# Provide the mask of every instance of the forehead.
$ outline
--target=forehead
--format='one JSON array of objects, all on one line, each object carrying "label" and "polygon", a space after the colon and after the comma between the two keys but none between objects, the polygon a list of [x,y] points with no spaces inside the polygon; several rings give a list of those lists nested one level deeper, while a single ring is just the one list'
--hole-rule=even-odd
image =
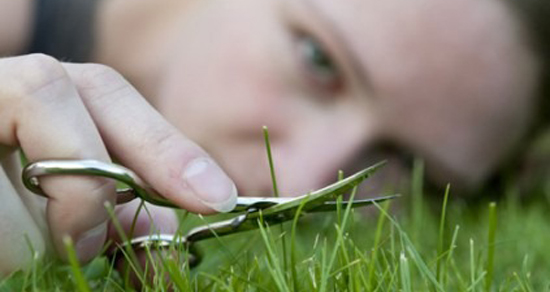
[{"label": "forehead", "polygon": [[[437,161],[452,172],[468,171],[470,176],[479,176],[497,161],[521,135],[527,121],[526,113],[530,104],[526,95],[531,93],[534,63],[520,39],[521,34],[515,19],[502,2],[495,0],[419,0],[415,1],[399,0],[303,0],[314,6],[335,24],[339,33],[368,74],[374,92],[372,98],[378,105],[384,133],[413,149],[416,153]],[[475,170],[471,170],[472,163],[480,167]]]}]

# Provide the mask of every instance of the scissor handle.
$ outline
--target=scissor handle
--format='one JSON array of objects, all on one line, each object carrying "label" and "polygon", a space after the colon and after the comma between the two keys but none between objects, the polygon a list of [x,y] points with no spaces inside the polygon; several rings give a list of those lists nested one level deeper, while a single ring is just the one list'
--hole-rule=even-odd
[{"label": "scissor handle", "polygon": [[129,169],[119,165],[95,160],[45,160],[31,163],[24,168],[22,174],[22,180],[25,187],[34,193],[46,197],[48,197],[41,188],[39,182],[38,177],[48,175],[75,175],[98,176],[110,178],[123,183],[131,188],[117,190],[117,204],[128,202],[139,197],[153,204],[168,207],[178,207],[158,194],[151,188],[147,186],[139,176]]},{"label": "scissor handle", "polygon": [[149,249],[154,250],[160,250],[169,251],[172,249],[176,251],[185,251],[185,253],[178,253],[178,255],[183,255],[190,268],[197,266],[202,260],[202,253],[192,244],[194,243],[190,241],[184,236],[168,234],[153,234],[149,235],[134,238],[122,244],[112,251],[112,252],[109,256],[115,259],[120,256],[120,255],[124,249],[129,247],[135,250],[145,250]]}]

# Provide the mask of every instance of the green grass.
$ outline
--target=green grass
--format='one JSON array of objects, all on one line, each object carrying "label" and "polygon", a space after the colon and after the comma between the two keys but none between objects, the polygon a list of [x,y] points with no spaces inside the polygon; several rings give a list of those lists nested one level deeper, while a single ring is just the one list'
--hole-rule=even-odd
[{"label": "green grass", "polygon": [[[452,187],[448,193],[448,201],[443,193],[437,198],[426,198],[419,186],[422,175],[417,175],[413,184],[414,195],[406,194],[391,206],[373,206],[367,214],[348,209],[333,213],[310,215],[285,224],[281,227],[267,226],[258,230],[205,241],[197,245],[204,254],[203,261],[197,268],[189,269],[181,258],[166,256],[145,267],[145,271],[156,271],[156,276],[147,280],[140,277],[146,291],[166,291],[169,287],[186,291],[443,291],[550,291],[550,237],[549,186],[536,194],[526,194],[527,200],[519,200],[523,196],[511,188],[496,205],[488,202],[469,203],[453,196]],[[65,264],[49,260],[38,261],[30,270],[18,272],[0,282],[0,291],[125,291],[131,289],[128,273],[118,272],[106,257],[99,257],[82,268],[70,255],[70,263]],[[203,218],[187,215],[181,218],[186,228],[203,223]],[[68,248],[72,247],[71,241],[67,241]]]},{"label": "green grass", "polygon": [[[424,164],[417,159],[412,170],[410,191],[395,201],[373,206],[366,211],[339,208],[336,212],[299,217],[280,226],[262,226],[258,230],[200,242],[194,247],[203,254],[202,264],[191,269],[185,260],[189,251],[177,246],[154,260],[150,249],[146,252],[151,259],[145,268],[135,263],[136,254],[129,248],[121,252],[130,262],[128,270],[119,271],[114,268],[115,262],[104,256],[98,257],[86,266],[81,266],[77,261],[72,240],[65,239],[70,263],[38,258],[28,271],[19,271],[0,281],[0,291],[126,291],[135,289],[131,283],[137,281],[145,291],[413,291],[550,291],[550,181],[546,175],[539,178],[541,187],[523,193],[513,186],[506,187],[497,202],[478,200],[474,202],[455,196],[449,186],[440,193],[426,195],[424,189]],[[221,215],[205,218],[182,212],[180,218],[183,233],[195,226],[228,217]],[[267,128],[263,129],[275,194],[278,194]],[[544,150],[550,154],[550,138]]]}]

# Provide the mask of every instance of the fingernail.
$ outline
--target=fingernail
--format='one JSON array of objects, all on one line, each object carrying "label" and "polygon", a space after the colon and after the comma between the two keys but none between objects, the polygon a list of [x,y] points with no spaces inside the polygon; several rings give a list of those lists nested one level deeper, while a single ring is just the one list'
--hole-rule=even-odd
[{"label": "fingernail", "polygon": [[97,255],[102,249],[106,239],[107,227],[107,223],[101,223],[101,224],[81,234],[75,246],[79,259],[84,262],[88,261]]},{"label": "fingernail", "polygon": [[184,172],[183,177],[188,186],[202,203],[219,212],[229,212],[235,207],[237,195],[236,186],[215,162],[208,158],[197,158],[190,162]]}]

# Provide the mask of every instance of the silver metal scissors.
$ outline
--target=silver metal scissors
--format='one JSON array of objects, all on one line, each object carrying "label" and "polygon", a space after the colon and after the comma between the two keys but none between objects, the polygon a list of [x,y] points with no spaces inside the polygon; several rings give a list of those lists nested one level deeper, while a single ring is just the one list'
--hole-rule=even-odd
[{"label": "silver metal scissors", "polygon": [[[207,224],[194,228],[184,235],[153,234],[132,239],[122,246],[131,246],[136,249],[144,249],[152,246],[164,248],[176,245],[185,247],[189,250],[193,250],[192,246],[195,242],[206,239],[256,229],[262,224],[273,225],[294,219],[298,215],[335,210],[339,207],[336,198],[350,191],[375,172],[386,163],[381,162],[318,190],[296,197],[238,197],[236,207],[230,213],[241,213],[230,219]],[[176,208],[180,208],[157,193],[132,171],[119,165],[92,160],[50,160],[35,162],[26,166],[22,173],[22,179],[25,186],[31,191],[39,195],[47,196],[40,187],[38,177],[48,175],[83,175],[107,177],[126,184],[129,188],[117,190],[117,205],[139,198],[156,205]],[[369,205],[398,197],[398,194],[373,198],[340,202],[342,208],[351,207],[359,207]],[[200,263],[200,254],[196,252],[189,252],[188,263],[192,267]]]}]

